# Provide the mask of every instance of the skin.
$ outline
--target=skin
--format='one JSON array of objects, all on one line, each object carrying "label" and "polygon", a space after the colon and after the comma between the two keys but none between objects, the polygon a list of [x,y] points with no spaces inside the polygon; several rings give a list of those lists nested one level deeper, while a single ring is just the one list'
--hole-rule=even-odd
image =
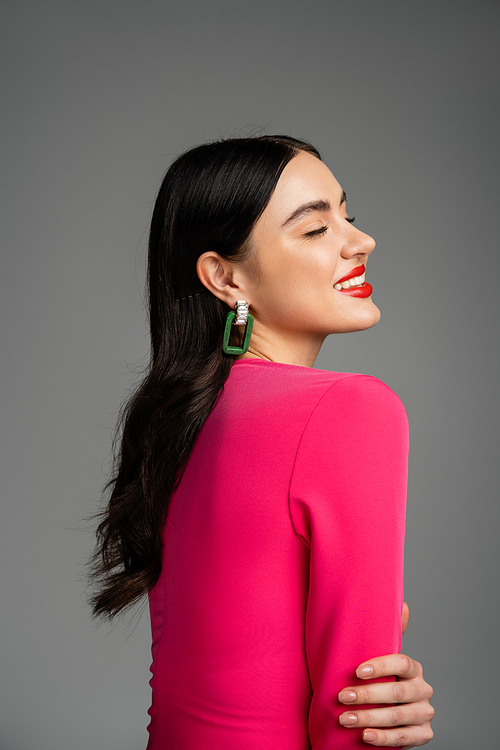
[{"label": "skin", "polygon": [[[326,165],[311,154],[301,152],[290,161],[284,169],[269,203],[253,229],[250,238],[253,255],[251,263],[228,262],[211,250],[200,256],[197,263],[198,276],[208,289],[234,309],[237,299],[248,301],[254,323],[249,350],[242,358],[258,358],[312,368],[324,340],[330,334],[364,330],[377,324],[381,313],[370,297],[354,297],[334,289],[334,284],[355,268],[366,265],[376,242],[349,221],[343,189]],[[420,663],[403,654],[391,654],[365,662],[358,667],[357,676],[366,681],[382,677],[397,677],[391,681],[344,688],[339,695],[339,701],[351,708],[340,716],[340,723],[353,728],[366,728],[363,733],[364,742],[376,746],[412,748],[426,744],[433,736],[430,724],[435,712],[429,702],[433,689],[424,681]],[[319,201],[323,204],[290,220],[299,208]],[[351,710],[364,704],[385,704],[379,708]],[[406,603],[403,609],[403,633],[408,623],[408,609]],[[369,666],[368,675],[361,670]]]}]

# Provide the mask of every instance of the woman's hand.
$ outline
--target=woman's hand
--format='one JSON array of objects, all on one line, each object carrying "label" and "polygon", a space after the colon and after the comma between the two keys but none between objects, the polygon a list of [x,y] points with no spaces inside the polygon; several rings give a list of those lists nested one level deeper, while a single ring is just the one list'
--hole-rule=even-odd
[{"label": "woman's hand", "polygon": [[[340,723],[347,727],[358,728],[366,727],[363,736],[364,741],[373,746],[397,747],[410,748],[426,744],[432,739],[433,733],[430,724],[434,716],[434,709],[429,702],[433,693],[432,687],[424,680],[422,667],[420,663],[403,654],[393,654],[367,661],[360,665],[356,671],[358,678],[367,679],[396,676],[397,682],[379,683],[371,683],[366,685],[344,688],[339,695],[340,702],[351,706],[380,703],[397,705],[380,708],[344,712],[340,717]],[[403,610],[403,633],[406,629],[409,613],[406,603]]]}]

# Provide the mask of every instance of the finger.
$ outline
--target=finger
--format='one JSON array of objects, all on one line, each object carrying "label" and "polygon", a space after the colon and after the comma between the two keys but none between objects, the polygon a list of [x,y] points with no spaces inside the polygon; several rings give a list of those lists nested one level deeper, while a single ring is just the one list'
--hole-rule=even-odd
[{"label": "finger", "polygon": [[405,601],[403,604],[402,617],[402,633],[404,634],[406,631],[408,626],[409,616],[409,609],[408,605]]},{"label": "finger", "polygon": [[410,679],[422,675],[422,667],[420,663],[403,654],[392,654],[365,661],[356,669],[356,675],[362,679],[375,678],[389,676],[396,676],[405,679]]},{"label": "finger", "polygon": [[431,696],[431,687],[422,679],[418,679],[381,683],[372,683],[346,688],[339,693],[338,698],[341,703],[349,705],[374,704],[382,703],[386,704],[397,703],[408,703],[425,699],[429,700]]},{"label": "finger", "polygon": [[364,741],[369,744],[375,746],[396,747],[409,748],[421,746],[426,744],[431,740],[434,735],[430,725],[413,726],[394,729],[382,730],[365,730],[362,736]]},{"label": "finger", "polygon": [[394,727],[406,728],[409,726],[420,726],[430,722],[434,715],[434,710],[428,702],[418,702],[406,705],[402,705],[373,709],[354,711],[347,711],[340,715],[339,721],[343,726],[350,727],[379,727],[383,728]]}]

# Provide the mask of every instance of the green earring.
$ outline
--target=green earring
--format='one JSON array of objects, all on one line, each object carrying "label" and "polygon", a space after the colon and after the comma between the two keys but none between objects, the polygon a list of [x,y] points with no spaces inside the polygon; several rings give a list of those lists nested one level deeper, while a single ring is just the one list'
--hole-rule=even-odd
[{"label": "green earring", "polygon": [[[226,318],[223,341],[223,351],[227,354],[238,355],[246,353],[249,347],[254,318],[249,312],[249,307],[247,302],[243,300],[237,300],[235,310],[228,312]],[[243,340],[241,347],[229,345],[229,341],[233,320],[235,325],[245,325]]]}]

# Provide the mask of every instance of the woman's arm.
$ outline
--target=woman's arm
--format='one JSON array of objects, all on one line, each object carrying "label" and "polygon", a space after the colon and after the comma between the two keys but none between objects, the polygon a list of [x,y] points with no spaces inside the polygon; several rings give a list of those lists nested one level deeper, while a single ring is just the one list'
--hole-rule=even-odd
[{"label": "woman's arm", "polygon": [[[364,679],[396,676],[398,682],[380,683],[376,686],[376,692],[369,686],[363,689],[347,687],[339,693],[339,701],[350,706],[373,703],[400,704],[397,710],[389,708],[378,708],[344,712],[338,720],[345,726],[370,728],[362,734],[364,741],[375,746],[398,746],[410,748],[427,744],[434,735],[430,725],[435,713],[430,703],[433,693],[432,687],[424,680],[422,667],[420,663],[403,654],[392,654],[368,661],[358,667],[357,676]],[[403,603],[402,630],[404,635],[408,624],[409,614],[408,605]],[[356,716],[356,721],[352,721],[352,716]]]},{"label": "woman's arm", "polygon": [[353,730],[339,724],[338,718],[345,708],[337,699],[344,685],[364,686],[355,669],[371,656],[399,651],[401,644],[401,618],[403,603],[403,553],[408,447],[408,426],[403,406],[395,394],[380,381],[364,376],[349,376],[333,386],[318,402],[301,439],[290,488],[290,509],[295,532],[310,549],[309,592],[305,624],[306,630],[305,651],[313,693],[309,713],[309,737],[313,750],[324,750],[333,746],[345,750],[365,746],[359,726]]}]

